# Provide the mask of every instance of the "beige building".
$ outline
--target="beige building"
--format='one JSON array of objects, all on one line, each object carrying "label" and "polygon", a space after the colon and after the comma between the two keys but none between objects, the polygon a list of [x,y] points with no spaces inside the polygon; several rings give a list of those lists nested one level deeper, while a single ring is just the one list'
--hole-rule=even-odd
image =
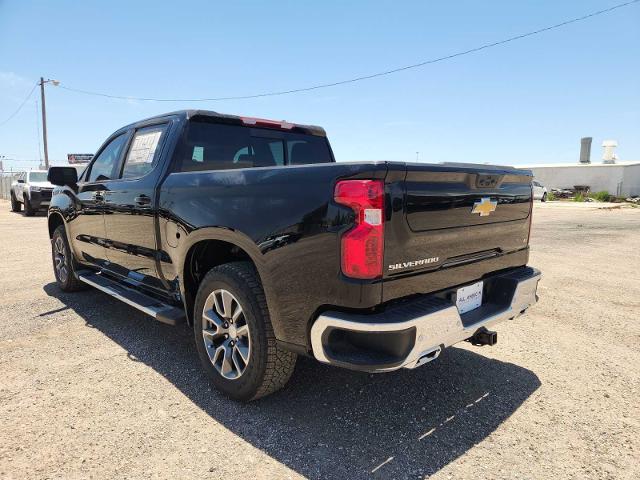
[{"label": "beige building", "polygon": [[550,190],[551,188],[566,189],[576,186],[589,186],[592,192],[605,191],[613,195],[624,197],[640,195],[640,162],[618,162],[613,164],[580,164],[576,163],[566,164],[531,165],[523,167],[532,170],[536,179]]}]

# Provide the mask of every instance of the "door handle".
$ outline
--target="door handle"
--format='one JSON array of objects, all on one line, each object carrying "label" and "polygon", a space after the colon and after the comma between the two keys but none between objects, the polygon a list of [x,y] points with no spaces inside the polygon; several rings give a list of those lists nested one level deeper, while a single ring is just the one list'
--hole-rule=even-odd
[{"label": "door handle", "polygon": [[149,205],[151,202],[151,198],[146,195],[142,194],[142,195],[135,197],[135,203],[139,205]]}]

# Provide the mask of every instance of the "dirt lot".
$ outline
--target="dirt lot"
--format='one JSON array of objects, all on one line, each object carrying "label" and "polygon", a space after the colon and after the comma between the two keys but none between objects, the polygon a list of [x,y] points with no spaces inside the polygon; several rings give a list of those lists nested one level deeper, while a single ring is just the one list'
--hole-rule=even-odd
[{"label": "dirt lot", "polygon": [[373,376],[335,369],[302,358],[287,389],[248,406],[227,401],[209,388],[200,370],[189,329],[165,326],[95,290],[65,295],[54,285],[45,218],[10,213],[7,201],[0,203],[0,478],[232,478],[425,478],[630,478],[640,478],[640,209],[604,210],[556,205],[536,205],[531,264],[543,270],[539,302],[526,317],[499,326],[499,345],[479,349],[466,344],[446,351],[436,362],[418,369]]}]

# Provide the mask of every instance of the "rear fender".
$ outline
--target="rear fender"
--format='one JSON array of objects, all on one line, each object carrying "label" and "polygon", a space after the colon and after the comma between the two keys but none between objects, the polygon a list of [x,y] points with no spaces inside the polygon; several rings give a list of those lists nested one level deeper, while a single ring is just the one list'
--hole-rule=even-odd
[{"label": "rear fender", "polygon": [[179,260],[176,262],[179,266],[179,287],[185,310],[188,314],[191,310],[187,303],[189,296],[185,290],[185,284],[184,280],[187,267],[188,269],[187,260],[188,254],[192,247],[198,243],[204,241],[222,241],[233,245],[242,250],[250,259],[254,265],[260,278],[272,318],[274,332],[278,335],[277,319],[274,313],[276,308],[272,308],[273,301],[270,301],[273,297],[271,289],[271,274],[265,263],[263,254],[259,250],[257,245],[246,235],[241,232],[225,228],[213,227],[206,227],[190,232],[184,242],[180,242],[175,257]]}]

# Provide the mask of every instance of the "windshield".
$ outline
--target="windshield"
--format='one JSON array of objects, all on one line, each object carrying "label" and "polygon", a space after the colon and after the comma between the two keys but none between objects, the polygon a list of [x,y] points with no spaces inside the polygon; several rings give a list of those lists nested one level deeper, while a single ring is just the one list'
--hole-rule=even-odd
[{"label": "windshield", "polygon": [[29,172],[29,182],[46,182],[47,180],[47,172]]},{"label": "windshield", "polygon": [[333,162],[327,139],[324,137],[265,129],[192,121],[189,126],[182,152],[181,171],[214,170],[326,163]]}]

